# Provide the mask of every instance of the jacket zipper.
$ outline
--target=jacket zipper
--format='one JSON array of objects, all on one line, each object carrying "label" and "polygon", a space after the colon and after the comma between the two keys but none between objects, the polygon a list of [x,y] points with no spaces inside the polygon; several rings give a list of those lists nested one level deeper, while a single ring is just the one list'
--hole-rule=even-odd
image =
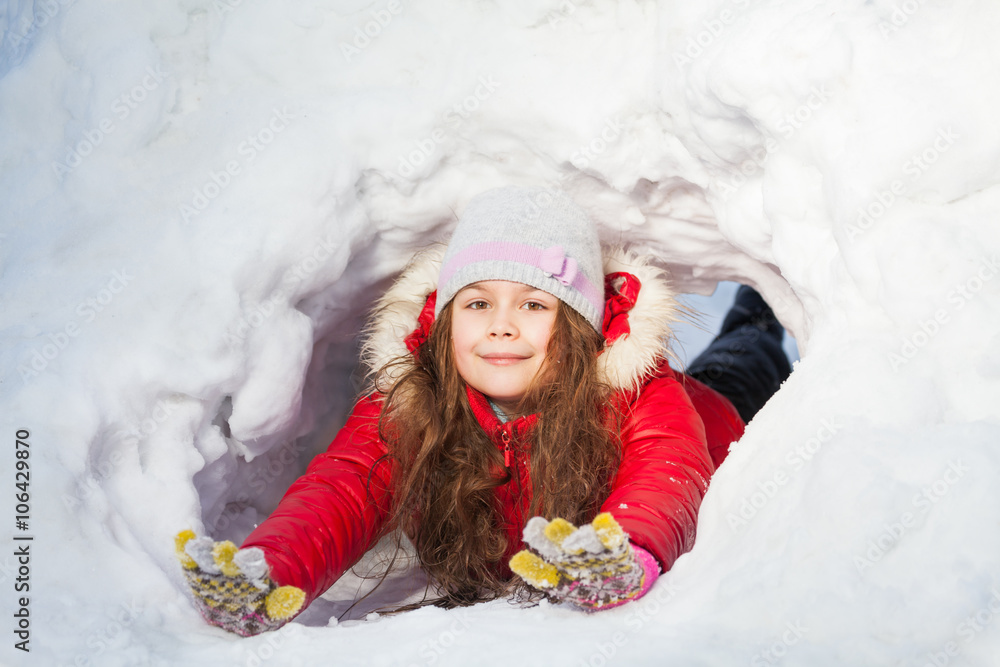
[{"label": "jacket zipper", "polygon": [[511,454],[510,435],[505,424],[501,430],[501,438],[504,444],[504,462],[505,468],[510,468],[510,458]]}]

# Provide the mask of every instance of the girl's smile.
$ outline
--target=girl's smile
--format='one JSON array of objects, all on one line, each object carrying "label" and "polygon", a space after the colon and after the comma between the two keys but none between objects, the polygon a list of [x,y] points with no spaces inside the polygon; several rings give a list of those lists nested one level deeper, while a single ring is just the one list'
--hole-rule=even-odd
[{"label": "girl's smile", "polygon": [[486,362],[496,365],[509,365],[529,358],[521,355],[503,354],[486,354],[481,356]]}]

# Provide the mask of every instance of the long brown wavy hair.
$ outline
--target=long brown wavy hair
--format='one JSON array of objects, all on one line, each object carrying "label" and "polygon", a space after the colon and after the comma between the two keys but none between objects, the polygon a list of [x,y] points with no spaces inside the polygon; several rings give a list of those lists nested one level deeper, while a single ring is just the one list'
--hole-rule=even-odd
[{"label": "long brown wavy hair", "polygon": [[[467,605],[519,591],[527,593],[502,562],[509,548],[495,496],[498,486],[519,483],[505,467],[502,454],[479,424],[468,401],[465,382],[458,374],[451,339],[452,305],[444,306],[425,343],[409,358],[390,363],[376,374],[376,386],[392,384],[386,391],[379,426],[392,466],[393,507],[389,529],[402,529],[414,545],[421,565],[437,586],[440,597],[421,603],[449,607]],[[596,364],[604,339],[580,314],[560,302],[543,364],[517,408],[517,414],[537,414],[530,450],[531,501],[528,516],[561,517],[577,525],[591,521],[610,492],[610,484],[620,464],[619,417],[610,387],[599,380]],[[404,371],[394,382],[386,378]]]}]

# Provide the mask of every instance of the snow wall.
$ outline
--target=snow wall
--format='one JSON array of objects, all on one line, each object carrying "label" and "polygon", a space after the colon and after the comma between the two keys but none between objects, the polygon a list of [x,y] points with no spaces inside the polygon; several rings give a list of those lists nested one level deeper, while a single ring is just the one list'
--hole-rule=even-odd
[{"label": "snow wall", "polygon": [[[4,665],[402,664],[991,665],[1000,653],[1000,489],[997,484],[1000,378],[998,230],[1000,8],[988,0],[719,0],[703,2],[524,0],[499,3],[386,0],[182,0],[148,3],[101,0],[6,1],[0,8],[0,259],[3,522],[0,576]],[[546,184],[569,191],[599,222],[603,239],[657,254],[682,292],[708,293],[722,279],[757,285],[800,344],[802,360],[720,469],[703,504],[697,544],[642,602],[591,616],[547,604],[523,611],[501,601],[451,613],[435,609],[331,623],[355,595],[346,584],[276,634],[242,640],[204,624],[191,605],[172,552],[172,537],[183,527],[238,541],[265,515],[343,419],[358,388],[357,334],[369,307],[416,248],[444,239],[465,202],[483,189],[507,183]],[[29,460],[30,487],[15,489],[17,460]],[[28,626],[30,654],[16,648],[18,623]],[[17,528],[18,493],[29,493],[25,524]]]}]

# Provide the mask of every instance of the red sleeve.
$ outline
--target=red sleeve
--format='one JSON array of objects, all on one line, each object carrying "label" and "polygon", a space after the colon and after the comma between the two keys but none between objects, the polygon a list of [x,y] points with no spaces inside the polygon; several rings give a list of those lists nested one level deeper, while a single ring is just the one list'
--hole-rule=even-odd
[{"label": "red sleeve", "polygon": [[371,547],[378,538],[388,516],[390,501],[389,488],[390,466],[385,459],[376,464],[387,450],[378,437],[377,428],[381,402],[370,396],[360,401],[325,453],[313,458],[304,475],[292,484],[273,513],[252,532],[242,546],[262,548],[270,568],[272,579],[280,585],[293,585],[305,590],[308,603],[324,592]]},{"label": "red sleeve", "polygon": [[666,572],[677,558],[692,547],[694,542],[698,510],[715,468],[708,449],[704,424],[687,393],[671,372],[664,370],[642,388],[625,415],[622,430],[623,458],[610,495],[601,510],[610,512],[629,535],[632,542],[653,554]]}]

